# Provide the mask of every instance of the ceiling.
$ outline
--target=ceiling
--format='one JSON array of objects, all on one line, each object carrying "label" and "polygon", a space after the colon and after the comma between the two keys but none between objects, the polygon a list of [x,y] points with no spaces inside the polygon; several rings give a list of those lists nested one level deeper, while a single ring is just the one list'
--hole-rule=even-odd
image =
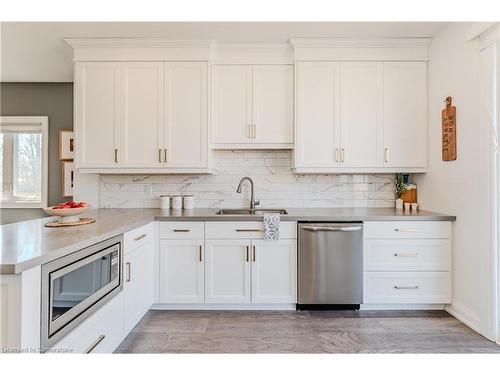
[{"label": "ceiling", "polygon": [[64,42],[63,38],[74,37],[164,37],[176,39],[186,39],[207,38],[222,41],[270,41],[283,42],[293,37],[432,37],[446,24],[442,22],[197,22],[14,22],[1,24],[1,74],[0,78],[2,82],[71,82],[73,78],[71,47]]}]

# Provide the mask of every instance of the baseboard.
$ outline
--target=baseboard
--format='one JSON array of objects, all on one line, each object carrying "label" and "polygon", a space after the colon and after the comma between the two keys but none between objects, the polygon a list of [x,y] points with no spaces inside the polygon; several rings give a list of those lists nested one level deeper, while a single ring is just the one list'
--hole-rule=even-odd
[{"label": "baseboard", "polygon": [[445,310],[445,304],[362,304],[360,306],[360,310]]},{"label": "baseboard", "polygon": [[453,303],[453,304],[445,306],[445,310],[450,314],[468,326],[472,329],[482,335],[481,329],[479,327],[479,319],[476,314],[475,314],[468,308],[456,302]]},{"label": "baseboard", "polygon": [[282,311],[284,310],[289,311],[291,310],[296,311],[296,304],[153,304],[150,310],[259,310]]}]

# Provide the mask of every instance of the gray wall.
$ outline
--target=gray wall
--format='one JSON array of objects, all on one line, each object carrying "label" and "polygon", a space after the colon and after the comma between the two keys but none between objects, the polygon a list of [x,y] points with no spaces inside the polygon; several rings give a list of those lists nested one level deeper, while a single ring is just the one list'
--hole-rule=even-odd
[{"label": "gray wall", "polygon": [[[54,205],[68,198],[63,198],[61,194],[61,164],[58,153],[59,129],[73,129],[73,83],[0,83],[0,114],[6,116],[49,116],[49,130],[48,201],[48,205]],[[42,209],[0,209],[0,224],[4,224],[46,216]]]}]

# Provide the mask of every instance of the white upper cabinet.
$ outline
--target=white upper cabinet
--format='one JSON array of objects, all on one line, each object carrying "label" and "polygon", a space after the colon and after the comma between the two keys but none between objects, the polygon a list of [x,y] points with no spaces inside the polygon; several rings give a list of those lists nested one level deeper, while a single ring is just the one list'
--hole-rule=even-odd
[{"label": "white upper cabinet", "polygon": [[340,167],[340,129],[339,125],[340,117],[340,67],[338,63],[323,62],[297,63],[296,104],[295,153],[295,167],[314,168],[326,169]]},{"label": "white upper cabinet", "polygon": [[260,144],[293,144],[293,66],[289,65],[257,65],[253,67],[253,142]]},{"label": "white upper cabinet", "polygon": [[165,85],[166,89],[165,100],[165,137],[163,161],[168,167],[196,167],[203,168],[208,166],[208,86],[207,63],[201,62],[178,62],[165,64]]},{"label": "white upper cabinet", "polygon": [[426,62],[369,62],[297,62],[295,153],[295,171],[299,173],[386,172],[424,172],[426,165]]},{"label": "white upper cabinet", "polygon": [[75,128],[77,147],[76,165],[78,168],[85,167],[116,167],[115,156],[115,151],[118,147],[119,141],[119,127],[121,120],[120,108],[118,100],[120,88],[119,83],[120,63],[101,62],[97,63],[87,62],[77,64],[75,82],[76,92],[75,115],[76,120]]},{"label": "white upper cabinet", "polygon": [[252,143],[252,66],[246,65],[223,65],[221,66],[213,66],[212,89],[212,143],[226,143],[230,144],[239,143]]},{"label": "white upper cabinet", "polygon": [[162,145],[164,123],[163,119],[164,115],[163,98],[164,92],[163,63],[149,62],[129,62],[123,64],[123,97],[123,110],[124,116],[120,128],[121,140],[117,155],[120,164],[130,167],[140,167],[161,166],[158,155]]},{"label": "white upper cabinet", "polygon": [[340,127],[341,141],[341,167],[358,168],[383,167],[383,120],[382,116],[383,104],[383,63],[371,62],[347,62],[341,64],[341,111]]},{"label": "white upper cabinet", "polygon": [[426,62],[385,62],[384,67],[384,132],[385,166],[391,168],[425,168],[427,149],[426,143],[427,133],[427,112],[426,101],[427,83]]},{"label": "white upper cabinet", "polygon": [[214,65],[212,71],[212,144],[214,148],[244,148],[253,147],[290,148],[293,141],[293,67],[289,65]]}]

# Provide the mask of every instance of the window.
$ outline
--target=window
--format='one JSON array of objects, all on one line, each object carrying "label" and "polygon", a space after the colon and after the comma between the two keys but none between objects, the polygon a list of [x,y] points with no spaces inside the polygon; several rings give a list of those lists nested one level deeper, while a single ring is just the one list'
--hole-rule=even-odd
[{"label": "window", "polygon": [[0,205],[5,208],[28,208],[43,207],[47,206],[48,148],[48,117],[0,116]]}]

